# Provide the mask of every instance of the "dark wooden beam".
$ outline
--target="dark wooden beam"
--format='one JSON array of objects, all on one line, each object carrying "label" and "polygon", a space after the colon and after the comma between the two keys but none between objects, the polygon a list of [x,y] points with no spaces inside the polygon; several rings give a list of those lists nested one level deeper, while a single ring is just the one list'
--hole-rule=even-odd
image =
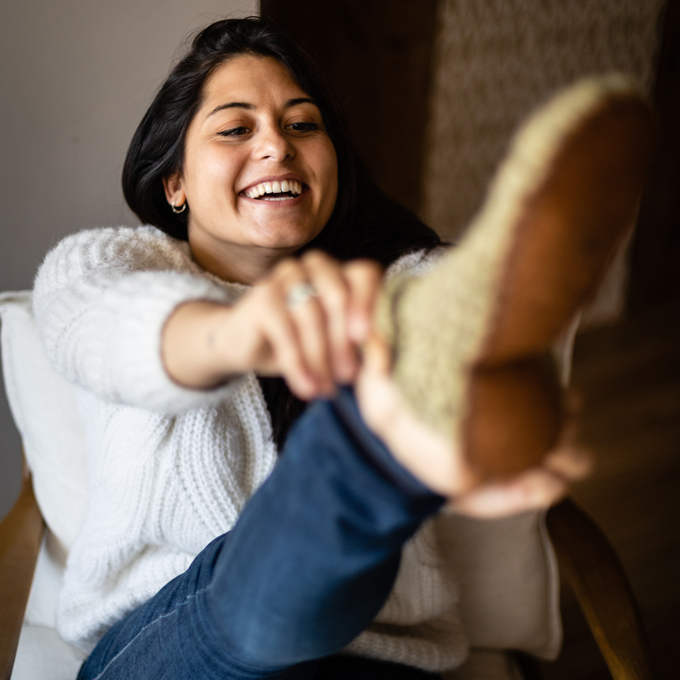
[{"label": "dark wooden beam", "polygon": [[379,185],[392,197],[410,209],[418,211],[421,200],[421,181],[429,98],[431,49],[434,35],[436,0],[371,0],[261,0],[261,14],[274,20],[279,26],[299,37],[304,45],[315,58],[338,93],[344,108],[350,133],[361,156]]},{"label": "dark wooden beam", "polygon": [[658,122],[658,143],[649,185],[642,202],[631,259],[630,303],[631,310],[642,309],[675,298],[680,298],[680,0],[668,0],[666,11],[662,14],[663,30],[654,97],[654,105]]}]

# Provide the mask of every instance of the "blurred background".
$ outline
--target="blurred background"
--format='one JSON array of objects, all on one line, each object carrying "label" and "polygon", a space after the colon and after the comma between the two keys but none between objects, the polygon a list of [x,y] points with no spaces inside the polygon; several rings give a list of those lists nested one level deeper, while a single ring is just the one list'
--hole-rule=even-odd
[{"label": "blurred background", "polygon": [[[655,103],[659,133],[658,150],[635,232],[616,260],[576,342],[574,381],[584,399],[583,439],[597,450],[599,465],[592,479],[576,488],[573,495],[599,520],[614,543],[631,577],[650,636],[659,679],[677,677],[680,586],[680,420],[680,125],[680,12],[678,0],[291,0],[146,0],[142,4],[131,0],[25,0],[5,6],[0,27],[0,206],[0,290],[27,289],[45,252],[66,234],[87,227],[138,223],[123,203],[119,176],[129,139],[188,34],[217,18],[261,12],[298,35],[338,89],[358,151],[383,188],[454,242],[483,200],[485,189],[515,127],[529,111],[559,87],[582,75],[616,70],[633,74]],[[567,664],[544,671],[549,677],[608,678],[566,594]],[[7,512],[19,490],[21,449],[3,394],[0,398],[0,517]]]}]

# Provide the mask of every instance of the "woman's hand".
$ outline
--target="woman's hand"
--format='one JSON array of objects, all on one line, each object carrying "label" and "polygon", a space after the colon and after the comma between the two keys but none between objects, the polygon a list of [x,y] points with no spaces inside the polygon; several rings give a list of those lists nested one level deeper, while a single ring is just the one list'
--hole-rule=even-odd
[{"label": "woman's hand", "polygon": [[457,512],[480,518],[502,517],[532,509],[547,507],[560,500],[567,492],[569,484],[585,476],[591,468],[591,459],[589,454],[573,445],[573,426],[567,427],[560,445],[545,457],[541,465],[523,472],[509,479],[498,481],[486,481],[450,441],[418,419],[404,402],[390,375],[390,350],[381,339],[373,334],[364,345],[364,363],[356,384],[356,393],[361,413],[369,427],[384,441],[396,459],[418,479],[434,491],[451,499],[447,507]]},{"label": "woman's hand", "polygon": [[382,271],[377,264],[367,261],[354,261],[343,265],[321,252],[313,251],[296,260],[288,259],[280,263],[234,306],[204,301],[194,301],[180,306],[167,321],[163,335],[163,357],[167,372],[178,383],[195,388],[210,388],[222,383],[231,376],[252,370],[262,375],[283,376],[294,393],[304,400],[333,393],[336,385],[353,382],[359,371],[358,346],[364,342],[370,329],[373,309],[382,279]]}]

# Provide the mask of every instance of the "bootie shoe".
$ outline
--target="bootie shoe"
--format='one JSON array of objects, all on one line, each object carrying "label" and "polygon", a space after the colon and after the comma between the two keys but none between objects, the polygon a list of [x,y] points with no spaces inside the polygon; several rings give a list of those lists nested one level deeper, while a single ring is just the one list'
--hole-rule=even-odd
[{"label": "bootie shoe", "polygon": [[484,477],[508,475],[536,464],[554,445],[561,428],[561,393],[549,356],[549,349],[565,330],[578,309],[593,295],[618,245],[635,218],[650,160],[652,141],[651,113],[643,97],[628,79],[617,75],[584,80],[564,91],[540,108],[518,132],[492,183],[484,205],[459,245],[445,255],[435,270],[422,277],[392,280],[377,308],[377,326],[393,347],[394,377],[406,401],[423,420],[456,442]]}]

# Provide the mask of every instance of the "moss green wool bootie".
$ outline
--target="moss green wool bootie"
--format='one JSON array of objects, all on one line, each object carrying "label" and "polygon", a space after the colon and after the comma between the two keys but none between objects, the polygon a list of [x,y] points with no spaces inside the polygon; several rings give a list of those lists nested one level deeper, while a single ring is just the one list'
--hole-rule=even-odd
[{"label": "moss green wool bootie", "polygon": [[563,91],[538,110],[519,131],[493,181],[485,203],[459,245],[446,254],[435,269],[421,278],[398,278],[390,283],[377,309],[377,326],[393,347],[395,380],[410,406],[425,421],[459,445],[484,476],[504,476],[536,464],[554,445],[561,428],[561,396],[558,382],[546,356],[584,302],[593,295],[619,243],[634,222],[650,160],[652,143],[651,111],[636,87],[626,77],[616,75],[587,79]]}]

